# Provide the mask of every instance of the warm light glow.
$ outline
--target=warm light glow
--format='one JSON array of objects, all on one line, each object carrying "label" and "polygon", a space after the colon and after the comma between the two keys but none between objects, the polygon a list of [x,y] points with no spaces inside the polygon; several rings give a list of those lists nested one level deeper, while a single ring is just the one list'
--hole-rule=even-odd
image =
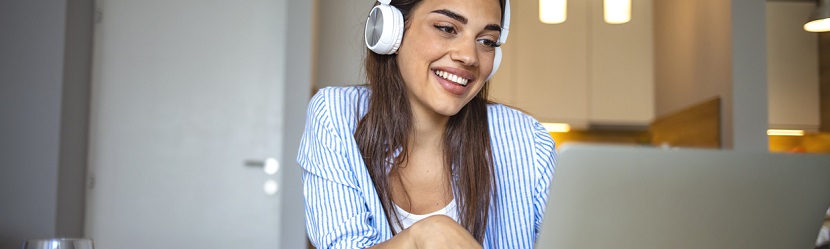
[{"label": "warm light glow", "polygon": [[826,19],[822,19],[813,21],[807,23],[803,26],[806,31],[813,32],[825,32],[830,31],[830,18],[824,18]]},{"label": "warm light glow", "polygon": [[804,130],[792,130],[774,129],[770,129],[768,130],[767,131],[767,135],[772,136],[804,136],[805,132]]},{"label": "warm light glow", "polygon": [[631,19],[631,7],[632,5],[631,0],[604,0],[604,19],[606,23],[613,24],[620,24],[629,22]]},{"label": "warm light glow", "polygon": [[539,17],[541,22],[547,24],[557,24],[565,22],[567,15],[567,0],[539,0]]},{"label": "warm light glow", "polygon": [[570,125],[566,123],[542,123],[542,124],[548,132],[563,133],[569,132],[570,130]]}]

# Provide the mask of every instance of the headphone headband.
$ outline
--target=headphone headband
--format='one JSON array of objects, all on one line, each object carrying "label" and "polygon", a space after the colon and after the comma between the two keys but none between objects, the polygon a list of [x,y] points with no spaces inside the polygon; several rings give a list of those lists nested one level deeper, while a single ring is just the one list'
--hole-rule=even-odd
[{"label": "headphone headband", "polygon": [[507,0],[505,2],[504,12],[503,10],[502,29],[499,38],[499,43],[503,45],[506,41],[509,33],[510,19],[510,2],[511,1]]}]

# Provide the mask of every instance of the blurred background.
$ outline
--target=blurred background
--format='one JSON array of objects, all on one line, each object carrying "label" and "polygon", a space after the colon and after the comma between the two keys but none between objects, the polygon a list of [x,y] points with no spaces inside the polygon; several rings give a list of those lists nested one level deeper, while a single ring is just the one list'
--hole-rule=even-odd
[{"label": "blurred background", "polygon": [[[309,98],[321,87],[363,84],[363,24],[374,1],[366,0],[165,0],[130,1],[126,0],[0,0],[0,248],[15,248],[27,238],[92,237],[99,248],[304,248],[306,244],[300,170],[295,160]],[[503,47],[506,57],[490,88],[493,100],[526,111],[545,124],[559,145],[574,142],[609,143],[642,146],[710,148],[798,153],[830,153],[830,36],[805,31],[803,25],[818,6],[817,1],[709,0],[622,0],[622,19],[610,18],[606,1],[513,0],[511,36]]]}]

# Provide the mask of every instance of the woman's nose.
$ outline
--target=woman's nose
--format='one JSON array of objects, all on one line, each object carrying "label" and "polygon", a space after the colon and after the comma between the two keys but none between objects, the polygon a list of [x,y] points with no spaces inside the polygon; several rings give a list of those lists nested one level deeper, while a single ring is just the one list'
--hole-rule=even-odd
[{"label": "woman's nose", "polygon": [[459,39],[454,42],[453,48],[450,54],[451,58],[452,59],[461,63],[466,66],[478,66],[478,57],[476,49],[476,41],[473,39]]}]

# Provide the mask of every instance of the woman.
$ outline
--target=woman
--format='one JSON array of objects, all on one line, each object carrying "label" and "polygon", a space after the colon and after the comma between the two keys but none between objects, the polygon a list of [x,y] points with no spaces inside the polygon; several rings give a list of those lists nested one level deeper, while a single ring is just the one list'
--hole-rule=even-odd
[{"label": "woman", "polygon": [[[506,3],[496,0],[399,0],[390,3],[402,13],[404,29],[399,48],[392,46],[381,54],[368,50],[365,63],[368,86],[330,88],[322,89],[311,101],[298,159],[304,171],[303,176],[308,235],[317,248],[480,248],[528,248],[533,246],[540,226],[555,161],[554,143],[549,135],[536,120],[518,111],[487,101],[487,88],[502,33],[502,12]],[[367,44],[372,50],[375,35],[367,23]],[[377,17],[373,11],[368,22]]]}]

